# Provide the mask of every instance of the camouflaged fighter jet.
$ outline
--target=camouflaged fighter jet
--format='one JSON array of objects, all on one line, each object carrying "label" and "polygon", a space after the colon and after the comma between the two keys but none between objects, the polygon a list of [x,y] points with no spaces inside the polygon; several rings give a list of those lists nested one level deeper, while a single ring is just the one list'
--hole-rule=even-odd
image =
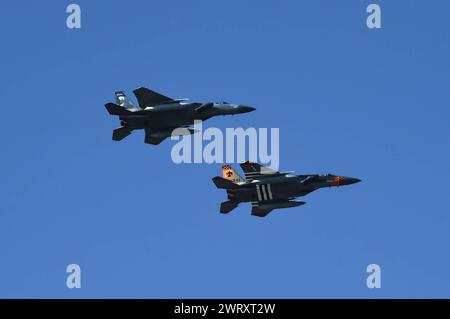
[{"label": "camouflaged fighter jet", "polygon": [[332,175],[333,174],[321,175],[295,175],[290,172],[278,172],[258,164],[247,161],[240,165],[245,174],[246,180],[239,176],[229,164],[222,167],[222,177],[217,176],[212,179],[217,188],[222,189],[226,189],[228,197],[228,201],[223,202],[220,208],[220,212],[225,214],[230,212],[242,202],[251,202],[252,206],[252,215],[261,217],[265,217],[274,209],[294,207],[306,204],[302,201],[294,201],[295,197],[303,196],[320,188],[336,186],[348,185],[360,182],[360,180],[355,178]]},{"label": "camouflaged fighter jet", "polygon": [[252,107],[224,102],[209,102],[203,103],[195,102],[191,102],[187,99],[173,99],[143,87],[139,87],[133,91],[137,99],[139,106],[135,106],[122,91],[115,93],[116,97],[116,104],[112,103],[107,103],[105,107],[111,115],[119,116],[121,127],[114,130],[112,140],[119,141],[130,135],[133,130],[140,129],[145,129],[145,143],[155,145],[159,144],[166,138],[172,136],[172,131],[178,128],[177,133],[184,135],[194,134],[197,131],[188,127],[194,123],[194,120],[206,120],[212,117],[220,115],[232,115],[250,112],[256,109]]}]

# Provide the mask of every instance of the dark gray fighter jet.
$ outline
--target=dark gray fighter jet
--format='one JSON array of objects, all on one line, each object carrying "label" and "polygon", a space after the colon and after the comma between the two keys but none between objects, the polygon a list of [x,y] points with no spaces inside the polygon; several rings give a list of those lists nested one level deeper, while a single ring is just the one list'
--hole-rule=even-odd
[{"label": "dark gray fighter jet", "polygon": [[191,102],[186,99],[173,99],[143,87],[141,87],[133,91],[137,99],[139,106],[133,105],[124,92],[115,92],[117,104],[111,103],[107,103],[105,107],[111,115],[119,116],[121,127],[113,131],[112,140],[119,141],[130,135],[133,130],[140,129],[145,129],[145,143],[156,145],[160,143],[166,138],[171,136],[173,130],[179,128],[178,132],[182,135],[192,134],[197,132],[188,126],[194,124],[194,120],[206,120],[214,116],[223,115],[231,115],[250,112],[256,109],[252,107],[224,102],[217,103],[213,102],[202,103],[196,102]]},{"label": "dark gray fighter jet", "polygon": [[252,202],[252,215],[264,217],[270,213],[273,209],[294,207],[306,204],[302,201],[294,201],[295,197],[303,196],[320,188],[336,186],[348,185],[360,182],[359,179],[349,177],[337,176],[331,174],[323,175],[295,175],[290,172],[281,173],[270,169],[258,164],[247,161],[241,164],[246,180],[239,176],[229,164],[222,167],[222,177],[217,176],[212,179],[218,189],[226,189],[228,197],[228,201],[223,202],[220,208],[220,212],[225,214],[231,211],[243,202]]}]

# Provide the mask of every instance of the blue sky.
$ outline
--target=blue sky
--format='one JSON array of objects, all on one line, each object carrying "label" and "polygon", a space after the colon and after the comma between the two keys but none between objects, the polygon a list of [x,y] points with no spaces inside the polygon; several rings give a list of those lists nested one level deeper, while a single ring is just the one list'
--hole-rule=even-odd
[{"label": "blue sky", "polygon": [[[7,1],[0,12],[2,123],[0,127],[0,194],[0,297],[77,298],[85,297],[164,298],[262,297],[267,298],[341,297],[374,298],[389,297],[450,297],[449,210],[450,153],[449,148],[450,52],[449,1],[376,1],[382,8],[382,30],[370,30],[365,26],[367,1],[77,1],[82,10],[82,30],[69,30],[65,26],[67,1]],[[306,173],[333,173],[362,178],[362,183],[345,188],[320,190],[304,198],[306,206],[276,212],[263,219],[250,216],[250,206],[244,204],[227,216],[217,212],[226,193],[215,189],[210,178],[220,174],[220,164],[175,165],[169,155],[174,142],[166,141],[157,147],[144,144],[141,131],[118,143],[111,141],[111,132],[119,123],[103,109],[116,90],[131,90],[143,85],[173,97],[188,97],[195,100],[223,100],[255,106],[258,111],[240,116],[212,119],[204,127],[280,127],[280,169]],[[382,289],[371,290],[366,287],[366,265],[378,263],[382,270]],[[65,286],[67,264],[78,263],[82,270],[82,289],[69,289]]]}]

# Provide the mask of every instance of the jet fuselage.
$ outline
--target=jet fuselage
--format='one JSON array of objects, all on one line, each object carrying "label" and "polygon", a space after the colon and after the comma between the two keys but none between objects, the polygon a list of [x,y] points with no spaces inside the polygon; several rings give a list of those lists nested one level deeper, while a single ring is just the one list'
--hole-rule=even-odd
[{"label": "jet fuselage", "polygon": [[228,199],[238,202],[251,202],[292,199],[296,197],[304,196],[311,192],[320,188],[347,185],[359,182],[359,179],[337,176],[329,174],[327,175],[303,175],[281,174],[277,176],[260,177],[247,184],[242,185],[238,188],[232,189],[227,189]]},{"label": "jet fuselage", "polygon": [[[193,125],[195,120],[206,120],[212,117],[222,115],[231,115],[244,113],[254,111],[252,107],[234,104],[222,103],[191,103],[175,102],[151,106],[149,106],[142,110],[134,112],[130,114],[120,116],[122,126],[134,129],[142,129],[149,128],[154,131],[172,130],[177,127]],[[207,109],[198,109],[203,105],[207,105]]]},{"label": "jet fuselage", "polygon": [[[116,141],[121,141],[129,135],[135,130],[145,129],[145,143],[157,145],[174,133],[180,135],[193,134],[197,131],[189,126],[194,124],[195,120],[206,120],[212,117],[222,115],[232,115],[250,112],[256,110],[253,107],[223,102],[216,103],[210,102],[205,103],[191,102],[186,99],[173,99],[141,86],[133,91],[138,101],[139,106],[135,106],[125,94],[123,91],[115,92],[116,98],[116,104],[112,103],[105,104],[107,111],[112,115],[119,116],[121,126],[113,131],[112,139]],[[177,128],[181,129],[174,132]]]}]

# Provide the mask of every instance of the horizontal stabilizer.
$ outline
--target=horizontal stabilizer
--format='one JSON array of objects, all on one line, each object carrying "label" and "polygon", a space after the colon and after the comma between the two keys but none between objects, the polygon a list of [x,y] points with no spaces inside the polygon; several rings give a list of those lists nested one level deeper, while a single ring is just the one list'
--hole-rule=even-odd
[{"label": "horizontal stabilizer", "polygon": [[112,103],[106,103],[105,106],[109,113],[109,114],[114,115],[119,115],[117,116],[124,115],[128,115],[132,113],[126,109],[116,104]]},{"label": "horizontal stabilizer", "polygon": [[212,179],[212,180],[217,188],[222,189],[233,189],[238,188],[239,185],[238,185],[231,181],[218,176],[217,176]]},{"label": "horizontal stabilizer", "polygon": [[132,131],[133,130],[126,127],[121,127],[119,128],[114,130],[113,133],[112,139],[115,141],[120,141],[126,137],[131,134]]},{"label": "horizontal stabilizer", "polygon": [[238,202],[233,201],[229,200],[229,201],[222,202],[220,208],[220,212],[224,214],[226,214],[230,212],[238,206]]}]

